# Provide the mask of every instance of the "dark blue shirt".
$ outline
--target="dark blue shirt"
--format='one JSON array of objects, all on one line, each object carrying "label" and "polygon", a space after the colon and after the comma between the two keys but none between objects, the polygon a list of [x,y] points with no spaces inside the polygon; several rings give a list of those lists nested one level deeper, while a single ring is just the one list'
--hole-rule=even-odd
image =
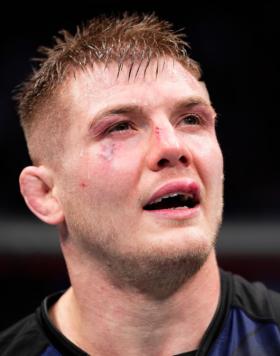
[{"label": "dark blue shirt", "polygon": [[[198,349],[181,355],[212,356],[280,356],[280,294],[269,290],[262,283],[251,283],[240,277],[227,272],[221,271],[221,294],[219,306],[212,321],[207,330]],[[69,355],[84,356],[88,354],[67,339],[52,325],[48,315],[48,310],[63,293],[58,293],[45,299],[35,313],[27,317],[0,334],[0,356],[61,356]]]}]

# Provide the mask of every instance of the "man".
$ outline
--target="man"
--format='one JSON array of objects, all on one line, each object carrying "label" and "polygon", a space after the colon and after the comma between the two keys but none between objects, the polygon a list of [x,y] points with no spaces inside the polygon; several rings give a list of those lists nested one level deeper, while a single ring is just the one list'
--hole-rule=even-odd
[{"label": "man", "polygon": [[200,66],[188,56],[182,34],[173,31],[170,24],[159,20],[154,16],[125,15],[119,18],[99,18],[92,21],[73,36],[64,31],[52,49],[42,49],[46,56],[38,69],[22,87],[17,96],[21,120],[33,165],[24,169],[20,177],[21,192],[30,210],[43,221],[58,226],[61,246],[72,285],[67,291],[48,297],[37,311],[0,335],[0,355],[278,355],[280,351],[280,297],[260,284],[251,284],[239,277],[218,270],[215,252],[215,243],[221,221],[223,204],[223,159],[215,132],[215,114],[205,86],[200,80]]}]

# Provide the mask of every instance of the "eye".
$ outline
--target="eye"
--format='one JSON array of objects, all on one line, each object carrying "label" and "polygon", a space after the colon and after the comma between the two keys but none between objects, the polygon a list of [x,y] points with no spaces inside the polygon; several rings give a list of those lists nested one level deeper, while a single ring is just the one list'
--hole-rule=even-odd
[{"label": "eye", "polygon": [[119,122],[116,124],[110,127],[107,131],[107,133],[122,131],[126,131],[132,129],[133,129],[133,127],[131,123],[127,121],[122,121],[124,122]]},{"label": "eye", "polygon": [[197,125],[201,124],[201,120],[202,121],[200,116],[196,114],[189,114],[185,116],[182,121],[183,121],[184,124],[191,125]]}]

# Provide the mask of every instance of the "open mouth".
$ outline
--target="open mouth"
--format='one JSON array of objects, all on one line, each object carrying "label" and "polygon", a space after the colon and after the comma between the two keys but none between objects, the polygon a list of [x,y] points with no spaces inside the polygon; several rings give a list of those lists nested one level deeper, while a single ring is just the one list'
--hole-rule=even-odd
[{"label": "open mouth", "polygon": [[179,192],[175,192],[173,193],[167,194],[151,202],[150,202],[144,206],[144,210],[156,210],[171,209],[188,208],[190,209],[196,207],[199,203],[199,198],[197,193],[195,192],[185,193]]}]

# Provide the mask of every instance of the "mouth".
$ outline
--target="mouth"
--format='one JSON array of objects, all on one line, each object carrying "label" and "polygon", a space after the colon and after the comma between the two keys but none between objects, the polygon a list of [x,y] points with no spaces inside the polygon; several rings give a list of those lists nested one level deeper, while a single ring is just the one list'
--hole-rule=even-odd
[{"label": "mouth", "polygon": [[171,183],[164,186],[157,191],[150,199],[146,205],[144,205],[143,209],[148,211],[171,210],[188,209],[192,209],[196,207],[200,204],[200,195],[198,185],[193,182],[189,184],[185,183]]}]

